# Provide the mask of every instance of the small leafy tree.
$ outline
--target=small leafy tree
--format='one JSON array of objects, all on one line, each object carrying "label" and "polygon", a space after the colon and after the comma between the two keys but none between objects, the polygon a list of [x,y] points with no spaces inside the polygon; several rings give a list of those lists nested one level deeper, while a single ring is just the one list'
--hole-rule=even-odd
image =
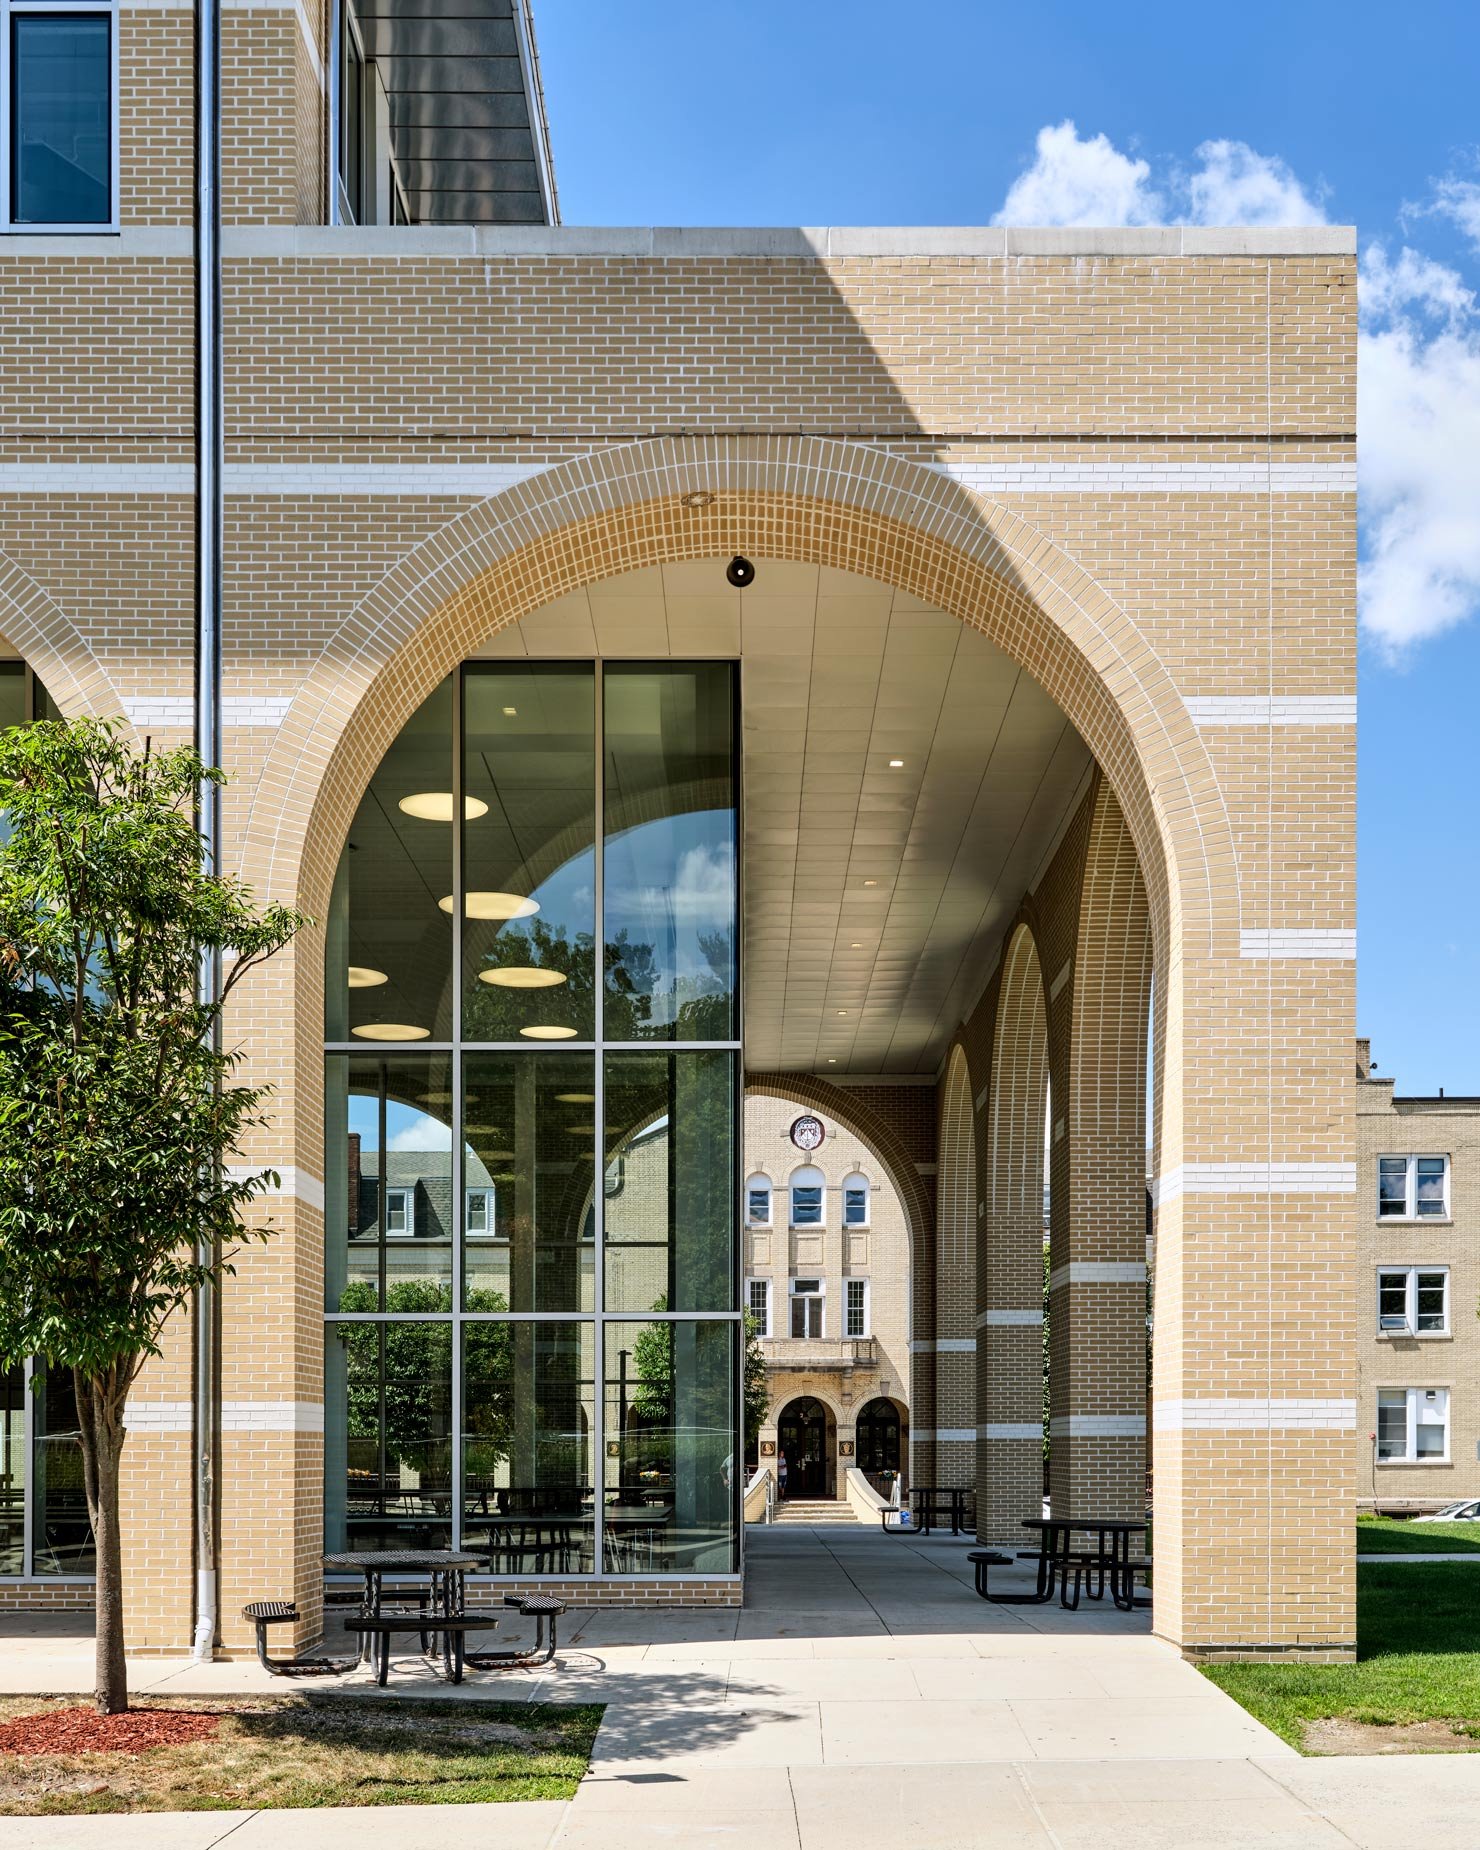
[{"label": "small leafy tree", "polygon": [[256,908],[240,883],[203,873],[192,809],[202,782],[224,780],[187,749],[140,753],[108,722],[43,723],[0,733],[0,1220],[0,1364],[13,1366],[35,1355],[71,1372],[76,1394],[85,1489],[97,1556],[96,1702],[102,1714],[126,1709],[119,1495],[126,1401],[146,1357],[160,1354],[162,1326],[209,1279],[230,1271],[230,1253],[266,1229],[246,1230],[241,1210],[277,1179],[271,1172],[231,1178],[225,1163],[265,1120],[265,1089],[230,1084],[240,1054],[219,1050],[220,1005],[197,1001],[200,952],[229,953],[221,1001],[302,922],[286,907]]}]

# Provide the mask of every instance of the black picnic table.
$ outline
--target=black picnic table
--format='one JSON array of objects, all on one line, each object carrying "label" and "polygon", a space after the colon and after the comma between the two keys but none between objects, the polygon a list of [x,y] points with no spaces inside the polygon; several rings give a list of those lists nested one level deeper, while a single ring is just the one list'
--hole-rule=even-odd
[{"label": "black picnic table", "polygon": [[[1033,1594],[982,1594],[993,1603],[1048,1604],[1057,1589],[1062,1607],[1077,1608],[1082,1580],[1089,1580],[1089,1597],[1102,1598],[1107,1587],[1117,1608],[1124,1611],[1152,1603],[1134,1592],[1134,1573],[1141,1564],[1130,1557],[1131,1537],[1145,1534],[1149,1525],[1143,1520],[1057,1516],[1023,1518],[1022,1528],[1039,1531],[1036,1586]],[[1075,1549],[1072,1541],[1075,1534],[1095,1536],[1094,1547]]]},{"label": "black picnic table", "polygon": [[[437,1634],[436,1617],[461,1618],[465,1610],[465,1578],[468,1571],[481,1568],[486,1561],[483,1555],[449,1550],[363,1550],[324,1555],[323,1567],[330,1573],[361,1573],[365,1580],[358,1617],[380,1619],[384,1576],[428,1575],[430,1598],[425,1616],[427,1633]],[[442,1652],[448,1676],[452,1674],[452,1635],[442,1632]],[[366,1633],[363,1649],[368,1660],[371,1634]],[[434,1655],[438,1647],[434,1636],[430,1651]]]},{"label": "black picnic table", "polygon": [[931,1533],[938,1518],[948,1518],[953,1537],[969,1531],[966,1510],[966,1499],[975,1495],[974,1491],[966,1487],[917,1486],[912,1486],[908,1493],[915,1508],[915,1532],[923,1535]]}]

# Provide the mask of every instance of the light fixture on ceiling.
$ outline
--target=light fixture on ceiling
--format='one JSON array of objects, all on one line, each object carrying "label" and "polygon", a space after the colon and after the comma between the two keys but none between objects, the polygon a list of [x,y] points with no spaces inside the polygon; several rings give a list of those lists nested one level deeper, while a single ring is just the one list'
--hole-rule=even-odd
[{"label": "light fixture on ceiling", "polygon": [[862,941],[852,941],[850,945],[850,949],[858,949],[863,948]]},{"label": "light fixture on ceiling", "polygon": [[827,1062],[829,1064],[836,1064],[836,1057],[828,1057]]},{"label": "light fixture on ceiling", "polygon": [[684,493],[680,498],[681,503],[685,508],[696,509],[710,507],[715,501],[717,496],[710,490],[695,490]]},{"label": "light fixture on ceiling", "polygon": [[577,1030],[572,1027],[552,1025],[534,1025],[522,1027],[519,1033],[524,1037],[537,1040],[563,1040],[576,1038]]},{"label": "light fixture on ceiling", "polygon": [[510,705],[502,707],[502,712],[504,717],[517,717],[517,707]]},{"label": "light fixture on ceiling", "polygon": [[[540,910],[539,903],[530,898],[502,891],[473,891],[464,894],[464,913],[467,918],[482,920],[510,920],[531,917]],[[449,895],[438,901],[440,909],[450,914],[454,911],[454,897]]]},{"label": "light fixture on ceiling", "polygon": [[865,879],[862,883],[865,888],[873,888],[877,887],[878,883],[877,879]]},{"label": "light fixture on ceiling", "polygon": [[372,988],[385,984],[388,980],[387,974],[371,967],[349,966],[346,975],[347,986],[352,989]]},{"label": "light fixture on ceiling", "polygon": [[846,1017],[849,1012],[845,1009],[838,1009],[836,1012],[839,1017]]},{"label": "light fixture on ceiling", "polygon": [[573,1135],[582,1135],[594,1138],[596,1127],[594,1123],[575,1123],[567,1126],[567,1130]]},{"label": "light fixture on ceiling", "polygon": [[[420,819],[436,822],[452,822],[454,815],[454,796],[452,792],[430,791],[409,795],[399,800],[398,808],[407,815]],[[463,802],[465,820],[476,819],[488,813],[488,803],[471,796],[465,796]]]},{"label": "light fixture on ceiling", "polygon": [[387,1042],[410,1042],[429,1038],[429,1030],[423,1027],[393,1022],[378,1022],[353,1027],[350,1032],[356,1037],[368,1040]]},{"label": "light fixture on ceiling", "polygon": [[889,759],[889,768],[903,768],[904,764],[904,760],[897,758]]},{"label": "light fixture on ceiling", "polygon": [[495,969],[486,969],[478,972],[478,981],[494,986],[531,990],[557,987],[567,981],[565,973],[549,969],[529,966],[513,966]]},{"label": "light fixture on ceiling", "polygon": [[557,1102],[569,1104],[595,1104],[595,1095],[576,1092],[555,1095]]}]

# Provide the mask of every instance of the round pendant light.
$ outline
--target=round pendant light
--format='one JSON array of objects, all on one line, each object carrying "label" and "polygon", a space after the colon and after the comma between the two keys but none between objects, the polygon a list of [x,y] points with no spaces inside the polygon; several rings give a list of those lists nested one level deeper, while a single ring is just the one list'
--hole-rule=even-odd
[{"label": "round pendant light", "polygon": [[557,1102],[569,1104],[595,1104],[595,1095],[576,1092],[555,1095]]},{"label": "round pendant light", "polygon": [[[467,918],[482,920],[510,920],[531,917],[540,910],[539,904],[531,898],[501,891],[471,891],[464,894],[464,913]],[[440,909],[449,914],[454,911],[454,897],[449,895],[438,901]]]},{"label": "round pendant light", "polygon": [[370,967],[349,966],[346,973],[347,986],[352,989],[372,988],[385,984],[388,980],[388,974]]},{"label": "round pendant light", "polygon": [[[429,791],[409,795],[399,800],[398,807],[403,813],[418,819],[447,823],[452,821],[454,816],[454,794],[449,791]],[[464,796],[464,816],[468,821],[478,818],[488,813],[488,804],[474,797]]]},{"label": "round pendant light", "polygon": [[412,1042],[429,1038],[429,1030],[423,1027],[393,1022],[381,1022],[361,1025],[352,1028],[351,1032],[354,1036],[368,1040],[387,1042]]},{"label": "round pendant light", "polygon": [[485,969],[478,972],[478,979],[487,985],[527,990],[552,988],[567,982],[566,974],[555,970],[536,967],[514,966],[494,969]]},{"label": "round pendant light", "polygon": [[535,1025],[521,1028],[519,1033],[524,1037],[537,1040],[557,1041],[576,1038],[578,1031],[572,1027],[549,1025]]}]

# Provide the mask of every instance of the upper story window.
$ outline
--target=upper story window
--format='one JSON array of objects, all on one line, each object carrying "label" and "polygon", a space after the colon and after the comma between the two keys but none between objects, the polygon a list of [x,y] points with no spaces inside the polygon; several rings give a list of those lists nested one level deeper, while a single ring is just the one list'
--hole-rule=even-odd
[{"label": "upper story window", "polygon": [[790,1336],[795,1339],[820,1338],[825,1335],[825,1282],[819,1278],[794,1278],[790,1285]]},{"label": "upper story window", "polygon": [[766,1176],[759,1174],[752,1176],[746,1184],[746,1217],[748,1225],[755,1227],[769,1227],[772,1223],[772,1184]]},{"label": "upper story window", "polygon": [[795,1171],[790,1180],[790,1224],[792,1228],[820,1227],[825,1224],[825,1180],[820,1169],[805,1167]]},{"label": "upper story window", "polygon": [[868,1227],[870,1215],[870,1186],[867,1178],[860,1174],[854,1174],[846,1179],[843,1185],[843,1213],[844,1225],[848,1227]]},{"label": "upper story window", "polygon": [[1384,1219],[1450,1219],[1449,1159],[1447,1155],[1379,1156],[1378,1175],[1378,1217]]},{"label": "upper story window", "polygon": [[769,1278],[752,1278],[747,1281],[747,1308],[756,1325],[755,1335],[767,1339],[771,1334],[771,1282]]},{"label": "upper story window", "polygon": [[87,6],[68,0],[0,0],[0,108],[6,116],[3,144],[5,229],[75,230],[110,226],[116,222],[116,141],[117,5]]},{"label": "upper story window", "polygon": [[471,1238],[498,1238],[495,1205],[495,1190],[490,1186],[472,1186],[465,1189],[465,1234]]},{"label": "upper story window", "polygon": [[1414,1387],[1378,1390],[1377,1455],[1378,1463],[1444,1463],[1449,1461],[1449,1394],[1446,1388]]},{"label": "upper story window", "polygon": [[385,1233],[388,1238],[408,1238],[414,1236],[414,1190],[410,1188],[396,1187],[386,1189]]},{"label": "upper story window", "polygon": [[1449,1272],[1447,1267],[1381,1267],[1378,1271],[1378,1298],[1379,1330],[1385,1334],[1444,1335],[1449,1333]]},{"label": "upper story window", "polygon": [[864,1338],[870,1335],[870,1301],[869,1280],[850,1277],[846,1282],[845,1335],[851,1338]]}]

